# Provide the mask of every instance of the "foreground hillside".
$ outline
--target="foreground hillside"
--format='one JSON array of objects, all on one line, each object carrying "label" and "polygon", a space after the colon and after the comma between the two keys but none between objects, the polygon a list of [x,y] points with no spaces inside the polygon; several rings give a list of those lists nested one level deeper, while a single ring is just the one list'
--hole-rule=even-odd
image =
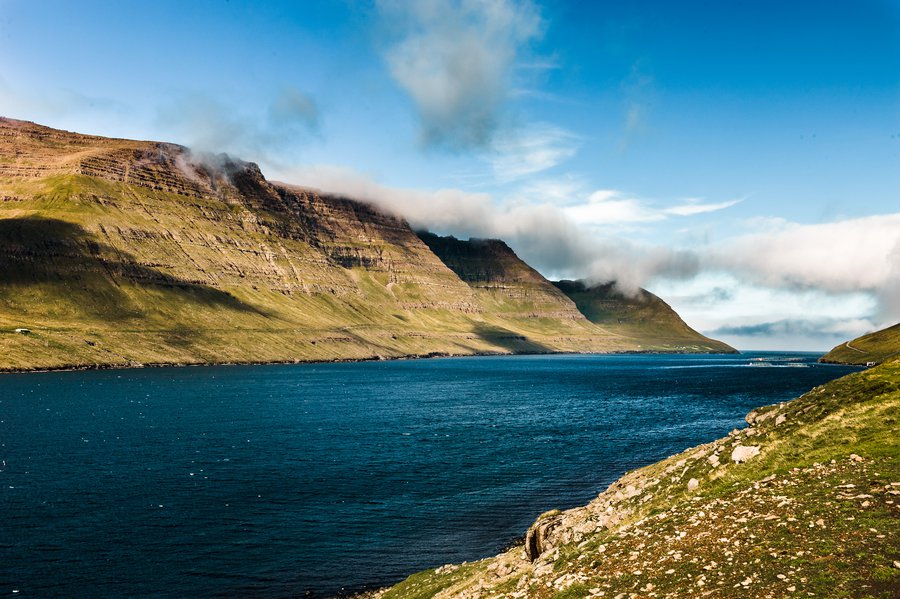
[{"label": "foreground hillside", "polygon": [[[360,202],[267,181],[256,165],[222,156],[196,156],[184,147],[163,143],[110,139],[69,133],[21,121],[0,118],[0,370],[92,366],[390,358],[438,354],[629,351],[643,348],[642,340],[596,326],[580,313],[573,302],[535,272],[528,292],[486,293],[477,281],[463,280],[403,220]],[[700,342],[693,351],[722,351],[720,344]],[[495,285],[509,290],[522,283],[500,277]],[[504,258],[527,267],[510,250]],[[489,252],[482,257],[486,264],[497,258]]]},{"label": "foreground hillside", "polygon": [[472,563],[449,565],[416,574],[391,589],[374,594],[385,599],[440,597],[473,598],[680,597],[897,597],[900,592],[900,440],[897,433],[900,416],[900,358],[884,365],[845,377],[816,388],[794,401],[758,409],[747,416],[748,427],[708,444],[695,447],[653,465],[627,473],[589,505],[564,512],[548,511],[529,529],[525,543],[495,557]]},{"label": "foreground hillside", "polygon": [[838,345],[821,358],[821,362],[865,365],[871,363],[880,363],[894,356],[900,355],[900,323],[890,327],[864,335],[848,342]]}]

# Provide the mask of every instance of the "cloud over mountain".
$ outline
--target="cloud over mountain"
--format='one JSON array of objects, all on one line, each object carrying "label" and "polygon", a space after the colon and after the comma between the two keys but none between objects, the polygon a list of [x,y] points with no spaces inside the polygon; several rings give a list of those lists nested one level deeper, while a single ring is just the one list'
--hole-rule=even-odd
[{"label": "cloud over mountain", "polygon": [[489,143],[500,120],[500,112],[513,87],[514,65],[528,43],[541,35],[541,21],[536,8],[527,0],[425,0],[410,3],[393,0],[380,0],[377,5],[393,35],[384,55],[393,79],[412,99],[420,115],[422,141],[428,145],[444,145],[454,148],[483,147]]}]

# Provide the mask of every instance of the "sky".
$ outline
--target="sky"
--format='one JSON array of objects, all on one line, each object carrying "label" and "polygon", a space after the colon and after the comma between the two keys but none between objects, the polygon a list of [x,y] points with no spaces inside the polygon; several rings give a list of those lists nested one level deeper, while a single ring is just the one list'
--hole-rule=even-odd
[{"label": "sky", "polygon": [[661,296],[693,327],[742,349],[826,350],[845,339],[900,321],[900,0],[718,0],[696,1],[432,0],[178,1],[0,0],[0,115],[97,135],[170,141],[259,163],[268,178],[350,195],[403,215],[412,225],[459,237],[500,237],[546,277],[615,281],[626,293],[642,286]]}]

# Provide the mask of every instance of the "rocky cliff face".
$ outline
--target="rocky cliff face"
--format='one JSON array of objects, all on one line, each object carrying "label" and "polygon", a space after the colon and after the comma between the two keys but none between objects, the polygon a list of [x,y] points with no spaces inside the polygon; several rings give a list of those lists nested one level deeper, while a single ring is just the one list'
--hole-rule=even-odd
[{"label": "rocky cliff face", "polygon": [[422,232],[418,235],[428,246],[457,276],[471,287],[483,303],[492,305],[506,313],[524,317],[583,320],[584,316],[572,301],[539,273],[522,261],[504,241],[495,239],[480,239],[460,240],[452,236],[443,237],[427,232]]},{"label": "rocky cliff face", "polygon": [[621,351],[635,348],[634,341],[595,327],[563,296],[500,242],[475,264],[484,274],[480,280],[461,279],[454,259],[442,260],[402,219],[355,200],[267,181],[256,165],[221,155],[195,155],[179,145],[84,136],[8,119],[0,119],[0,369],[103,365],[351,359],[413,355],[535,351]]}]

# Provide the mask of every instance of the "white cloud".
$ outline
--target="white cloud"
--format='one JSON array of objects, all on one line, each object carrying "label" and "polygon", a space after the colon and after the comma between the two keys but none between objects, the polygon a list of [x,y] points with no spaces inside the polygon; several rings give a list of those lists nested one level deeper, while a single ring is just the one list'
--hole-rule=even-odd
[{"label": "white cloud", "polygon": [[846,292],[864,290],[877,291],[896,283],[900,253],[900,213],[809,225],[771,221],[765,230],[741,236],[713,251],[710,260],[715,265],[743,275],[765,286],[796,288],[817,288],[833,292]]},{"label": "white cloud", "polygon": [[654,277],[684,278],[696,274],[699,262],[692,252],[635,244],[620,238],[598,235],[577,224],[564,209],[548,202],[501,204],[488,194],[464,192],[456,189],[444,189],[432,191],[390,188],[379,184],[366,175],[345,168],[330,166],[295,168],[287,177],[308,186],[368,201],[407,219],[412,226],[461,237],[495,237],[503,239],[527,262],[549,277],[588,278],[599,282],[616,281],[623,290],[633,291],[644,282]]},{"label": "white cloud", "polygon": [[742,200],[738,199],[712,204],[705,204],[699,199],[692,199],[685,200],[683,204],[666,209],[663,212],[667,214],[679,216],[689,216],[717,211],[725,209],[740,203]]},{"label": "white cloud", "polygon": [[666,216],[662,212],[649,208],[645,203],[638,199],[626,197],[620,193],[613,190],[598,190],[590,195],[587,202],[578,205],[566,207],[565,211],[574,221],[584,225],[603,226],[631,223],[649,222],[663,220]]},{"label": "white cloud", "polygon": [[500,181],[507,182],[550,169],[556,166],[575,155],[580,144],[578,137],[570,132],[550,124],[534,124],[523,130],[506,132],[499,135],[492,145],[492,152],[489,157],[495,174]]},{"label": "white cloud", "polygon": [[509,97],[514,86],[513,75],[516,62],[528,44],[541,34],[541,20],[534,5],[527,0],[422,0],[415,2],[380,0],[377,4],[385,19],[396,31],[396,38],[384,54],[393,78],[414,102],[421,118],[423,141],[427,144],[444,144],[458,148],[487,146],[499,121],[500,109]]},{"label": "white cloud", "polygon": [[566,213],[579,224],[593,226],[605,226],[640,223],[647,223],[665,220],[671,216],[690,216],[722,210],[735,205],[742,200],[734,200],[710,204],[698,199],[688,199],[675,206],[664,208],[658,208],[651,202],[631,197],[617,190],[597,190],[590,195],[585,202],[565,208]]}]

